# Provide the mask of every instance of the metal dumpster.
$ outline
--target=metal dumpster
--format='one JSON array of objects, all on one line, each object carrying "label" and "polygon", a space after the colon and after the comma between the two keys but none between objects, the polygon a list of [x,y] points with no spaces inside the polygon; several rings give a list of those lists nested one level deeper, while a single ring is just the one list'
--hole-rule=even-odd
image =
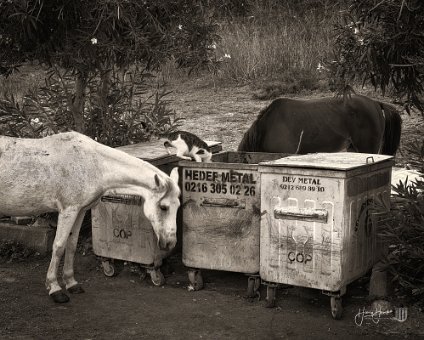
[{"label": "metal dumpster", "polygon": [[320,153],[314,154],[293,156],[270,162],[261,163],[259,167],[261,178],[261,209],[262,213],[261,224],[260,277],[267,283],[267,306],[274,306],[276,283],[319,289],[331,296],[331,309],[333,317],[337,319],[342,315],[341,296],[346,292],[346,285],[365,274],[374,264],[378,256],[375,216],[370,212],[374,202],[384,202],[384,206],[388,209],[391,189],[391,168],[394,164],[393,157],[389,156],[357,153]]},{"label": "metal dumpster", "polygon": [[[141,274],[145,276],[146,272],[150,274],[152,281],[155,285],[163,285],[165,280],[160,268],[163,259],[170,254],[159,249],[150,223],[144,215],[142,208],[142,201],[140,197],[132,196],[120,197],[106,196],[101,198],[101,202],[92,210],[92,236],[94,253],[102,258],[103,273],[108,276],[116,276],[123,266],[123,260],[140,264]],[[169,155],[163,145],[164,140],[158,140],[121,147],[117,148],[131,155],[149,162],[169,175],[180,159],[174,154]],[[210,141],[208,144],[214,153],[222,150],[221,143]],[[181,245],[181,215],[179,213],[177,227],[177,240]]]},{"label": "metal dumpster", "polygon": [[261,161],[281,158],[283,154],[233,152],[224,152],[213,155],[213,163],[197,163],[180,161],[182,181],[183,239],[182,260],[184,265],[189,267],[189,280],[193,289],[198,290],[203,287],[203,280],[200,269],[207,269],[229,271],[249,274],[248,285],[248,296],[254,296],[260,284],[259,271],[260,183],[257,163]]}]

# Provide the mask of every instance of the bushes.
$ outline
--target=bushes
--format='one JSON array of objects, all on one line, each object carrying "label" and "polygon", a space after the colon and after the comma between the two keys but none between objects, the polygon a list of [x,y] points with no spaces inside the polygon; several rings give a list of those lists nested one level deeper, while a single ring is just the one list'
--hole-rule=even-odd
[{"label": "bushes", "polygon": [[15,241],[5,240],[0,240],[0,262],[18,262],[26,260],[26,259],[35,255],[40,255],[31,249],[26,247],[20,243]]},{"label": "bushes", "polygon": [[[407,0],[403,1],[389,0],[376,1],[370,0],[352,0],[348,11],[344,12],[344,20],[336,29],[337,35],[335,41],[337,58],[333,68],[336,83],[342,88],[354,82],[360,82],[371,85],[383,94],[388,93],[404,106],[408,113],[412,112],[411,107],[415,107],[424,114],[424,106],[422,101],[424,73],[423,52],[424,40],[422,36],[424,25],[424,7],[421,0]],[[381,234],[390,246],[387,260],[395,281],[407,294],[424,296],[424,199],[423,195],[424,181],[419,181],[416,188],[409,188],[402,184],[397,186],[398,197],[393,200],[391,212]],[[424,140],[410,141],[402,149],[408,153],[408,164],[424,173]],[[404,143],[409,137],[405,132],[402,139]]]},{"label": "bushes", "polygon": [[424,113],[424,107],[421,100],[424,82],[424,57],[423,53],[424,41],[422,34],[424,27],[424,7],[421,0],[406,0],[402,1],[392,0],[375,1],[371,0],[351,0],[352,4],[344,14],[344,22],[337,26],[335,43],[337,52],[337,65],[335,75],[343,84],[355,81],[373,85],[375,89],[380,89],[383,93],[388,92],[404,104],[407,110],[414,106]]},{"label": "bushes", "polygon": [[[394,281],[400,290],[402,294],[406,294],[415,299],[424,297],[424,179],[422,176],[415,186],[408,186],[403,183],[398,184],[395,189],[398,195],[393,199],[389,217],[380,234],[382,238],[389,246],[389,252],[386,260]],[[409,148],[411,152],[411,163],[422,173],[424,173],[424,139],[421,141],[415,141],[410,143]]]},{"label": "bushes", "polygon": [[[159,86],[152,92],[150,87],[146,84],[149,75],[135,69],[127,73],[125,80],[116,72],[111,72],[108,82],[108,92],[98,91],[102,80],[95,76],[87,80],[87,89],[84,94],[84,133],[102,143],[111,146],[120,146],[148,140],[154,135],[166,134],[179,126],[180,119],[176,118],[174,113],[169,107],[169,102],[166,98],[167,93]],[[45,79],[43,86],[23,89],[24,93],[19,98],[11,93],[4,93],[0,101],[0,133],[5,135],[19,137],[40,137],[55,133],[72,130],[74,125],[72,113],[70,109],[73,100],[74,78],[71,72],[55,68],[50,70]]]}]

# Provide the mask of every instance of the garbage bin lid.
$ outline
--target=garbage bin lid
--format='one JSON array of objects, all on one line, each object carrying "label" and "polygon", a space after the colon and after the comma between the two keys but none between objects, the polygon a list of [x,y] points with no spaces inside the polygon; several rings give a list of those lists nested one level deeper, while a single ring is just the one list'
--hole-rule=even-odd
[{"label": "garbage bin lid", "polygon": [[[164,146],[165,139],[157,139],[149,141],[130,145],[123,146],[116,148],[138,158],[145,160],[156,166],[174,162],[181,160],[175,154],[175,148],[170,148],[171,154],[168,154]],[[209,145],[213,154],[222,150],[221,142],[211,141],[204,141]]]},{"label": "garbage bin lid", "polygon": [[272,161],[262,162],[258,165],[261,167],[294,167],[311,168],[335,170],[345,171],[357,168],[376,165],[377,163],[388,162],[386,166],[390,166],[394,165],[394,157],[385,155],[347,152],[341,152],[337,153],[317,153],[301,155],[294,155]]}]

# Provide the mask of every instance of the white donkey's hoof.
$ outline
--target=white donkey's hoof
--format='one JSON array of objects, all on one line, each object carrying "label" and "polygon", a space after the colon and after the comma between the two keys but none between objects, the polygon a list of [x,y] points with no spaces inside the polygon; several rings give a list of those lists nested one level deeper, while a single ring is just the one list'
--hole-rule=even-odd
[{"label": "white donkey's hoof", "polygon": [[81,285],[79,284],[77,284],[68,288],[67,289],[68,292],[72,294],[80,294],[85,292]]},{"label": "white donkey's hoof", "polygon": [[65,303],[70,301],[69,297],[64,292],[60,291],[57,291],[51,294],[50,295],[50,296],[56,304],[57,303]]}]

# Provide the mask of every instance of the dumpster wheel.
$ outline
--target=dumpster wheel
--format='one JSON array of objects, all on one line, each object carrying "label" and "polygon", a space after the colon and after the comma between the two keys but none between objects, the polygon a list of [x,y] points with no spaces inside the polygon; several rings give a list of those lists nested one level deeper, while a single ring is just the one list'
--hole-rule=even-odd
[{"label": "dumpster wheel", "polygon": [[342,316],[343,311],[342,302],[342,298],[340,297],[335,296],[331,296],[330,302],[331,304],[331,311],[332,317],[336,320],[340,320]]},{"label": "dumpster wheel", "polygon": [[202,289],[204,285],[203,282],[203,278],[200,270],[196,269],[189,269],[188,272],[188,278],[191,285],[195,291],[201,290]]},{"label": "dumpster wheel", "polygon": [[160,269],[147,269],[147,271],[150,275],[152,283],[156,286],[162,286],[164,285],[166,281],[164,276]]},{"label": "dumpster wheel", "polygon": [[108,277],[112,277],[116,276],[123,270],[124,266],[124,262],[119,260],[107,259],[102,259],[102,266],[104,275]]},{"label": "dumpster wheel", "polygon": [[267,290],[266,303],[265,307],[268,308],[274,308],[276,304],[276,295],[277,285],[268,283],[267,286]]},{"label": "dumpster wheel", "polygon": [[259,276],[257,275],[252,275],[248,277],[247,297],[248,298],[253,298],[258,297],[258,301],[260,298],[260,294],[259,290],[261,282],[261,280]]},{"label": "dumpster wheel", "polygon": [[140,281],[144,281],[147,276],[147,270],[144,265],[139,265],[139,275]]}]

